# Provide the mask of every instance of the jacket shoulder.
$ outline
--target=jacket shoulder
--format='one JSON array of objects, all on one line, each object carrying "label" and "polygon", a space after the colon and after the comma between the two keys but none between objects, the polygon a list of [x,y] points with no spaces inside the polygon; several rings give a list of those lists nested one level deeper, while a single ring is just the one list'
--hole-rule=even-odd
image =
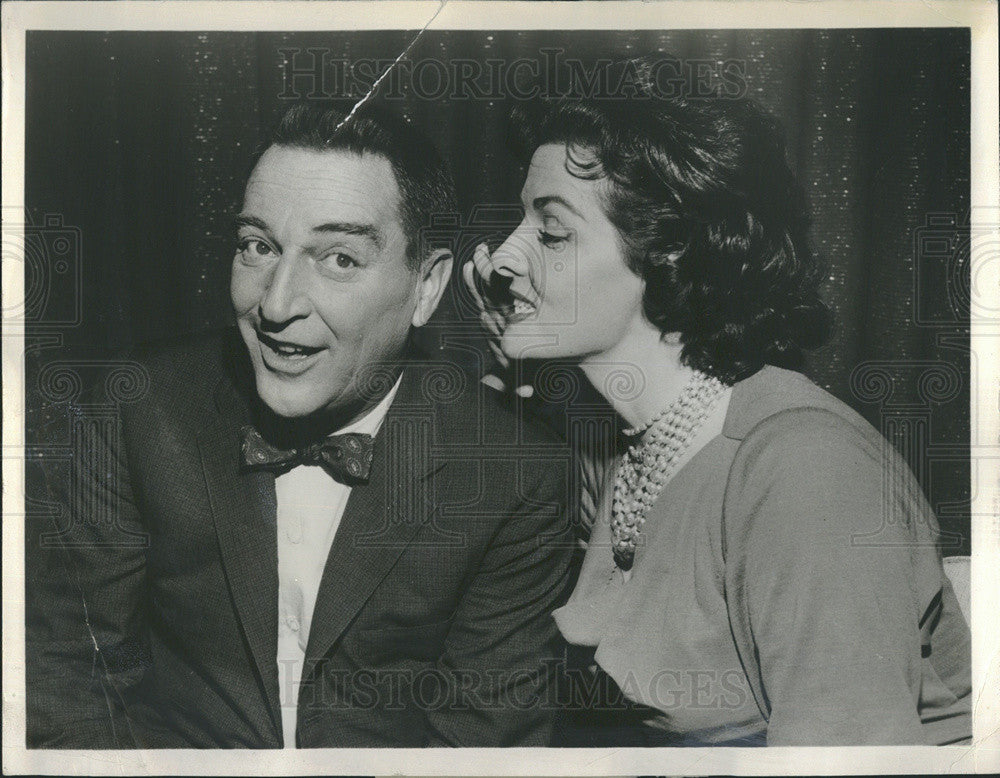
[{"label": "jacket shoulder", "polygon": [[233,351],[239,344],[239,335],[235,329],[222,329],[191,334],[167,340],[141,344],[132,349],[131,356],[149,370],[165,375],[175,375],[178,379],[189,380],[205,379],[207,369],[218,376],[225,360],[231,358]]},{"label": "jacket shoulder", "polygon": [[470,443],[477,442],[486,447],[501,446],[518,446],[518,456],[524,456],[531,449],[539,450],[556,449],[565,445],[563,439],[545,422],[529,402],[500,392],[469,374],[467,378],[467,387],[460,401],[448,411],[449,438]]},{"label": "jacket shoulder", "polygon": [[125,361],[136,374],[136,380],[142,384],[144,391],[127,404],[137,410],[144,407],[169,407],[192,410],[210,407],[216,390],[223,379],[234,380],[235,366],[241,354],[241,342],[235,328],[194,334],[170,340],[137,346],[125,355]]}]

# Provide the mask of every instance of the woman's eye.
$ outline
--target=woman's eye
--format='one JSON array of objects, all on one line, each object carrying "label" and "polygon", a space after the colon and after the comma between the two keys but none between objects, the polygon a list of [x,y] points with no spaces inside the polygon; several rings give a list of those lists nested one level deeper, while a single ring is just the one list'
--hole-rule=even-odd
[{"label": "woman's eye", "polygon": [[276,253],[269,245],[260,239],[252,238],[248,238],[240,241],[238,245],[238,250],[246,262],[253,263],[263,261],[275,257]]},{"label": "woman's eye", "polygon": [[569,234],[555,234],[542,229],[538,231],[538,239],[541,244],[548,248],[558,251],[562,249],[569,238]]}]

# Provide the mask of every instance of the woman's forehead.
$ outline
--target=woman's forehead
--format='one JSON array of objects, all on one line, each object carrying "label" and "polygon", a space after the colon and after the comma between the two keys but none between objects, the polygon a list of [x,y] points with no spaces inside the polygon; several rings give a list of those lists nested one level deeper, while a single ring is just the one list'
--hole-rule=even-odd
[{"label": "woman's forehead", "polygon": [[601,211],[601,198],[603,179],[584,178],[573,174],[573,161],[578,159],[575,149],[571,157],[564,143],[553,143],[540,146],[535,152],[530,163],[521,196],[525,207],[538,207],[552,201],[565,201],[585,215],[594,210]]}]

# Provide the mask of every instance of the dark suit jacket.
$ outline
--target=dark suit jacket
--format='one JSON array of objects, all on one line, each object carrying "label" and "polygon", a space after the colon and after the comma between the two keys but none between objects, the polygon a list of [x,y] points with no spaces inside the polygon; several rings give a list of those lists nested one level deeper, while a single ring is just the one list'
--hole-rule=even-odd
[{"label": "dark suit jacket", "polygon": [[[28,645],[29,745],[56,747],[279,747],[282,743],[278,696],[276,502],[273,474],[240,470],[237,430],[251,418],[244,350],[234,331],[164,348],[133,360],[131,395],[115,405],[72,403],[73,476],[51,479],[52,497],[63,507],[61,530],[38,541],[38,533],[28,532]],[[551,613],[567,596],[571,546],[565,511],[570,461],[558,440],[501,406],[491,391],[446,362],[410,363],[376,443],[370,482],[353,489],[327,562],[311,627],[298,710],[298,746],[546,745],[554,706],[546,699],[559,641]]]}]

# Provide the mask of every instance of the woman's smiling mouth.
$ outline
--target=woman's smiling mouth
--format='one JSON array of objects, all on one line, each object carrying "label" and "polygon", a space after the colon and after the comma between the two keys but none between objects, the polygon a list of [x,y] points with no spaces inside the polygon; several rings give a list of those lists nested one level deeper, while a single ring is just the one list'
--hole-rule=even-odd
[{"label": "woman's smiling mouth", "polygon": [[526,298],[516,293],[510,292],[513,299],[512,305],[508,306],[505,318],[506,318],[506,326],[523,321],[533,316],[537,313],[537,304],[530,301]]}]

